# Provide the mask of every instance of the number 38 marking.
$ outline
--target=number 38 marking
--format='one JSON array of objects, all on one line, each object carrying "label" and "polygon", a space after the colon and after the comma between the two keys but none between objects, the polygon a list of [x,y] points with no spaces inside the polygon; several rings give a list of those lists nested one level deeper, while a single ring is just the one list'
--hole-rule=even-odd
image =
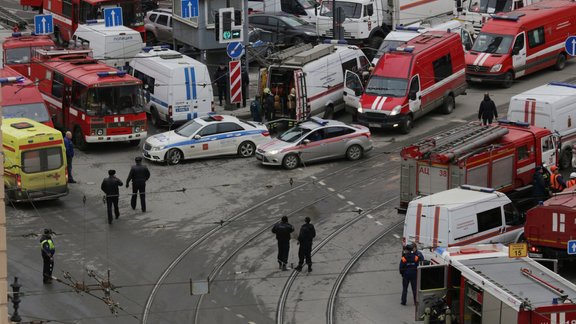
[{"label": "number 38 marking", "polygon": [[447,170],[439,170],[439,176],[443,177],[447,177],[448,175],[448,174]]}]

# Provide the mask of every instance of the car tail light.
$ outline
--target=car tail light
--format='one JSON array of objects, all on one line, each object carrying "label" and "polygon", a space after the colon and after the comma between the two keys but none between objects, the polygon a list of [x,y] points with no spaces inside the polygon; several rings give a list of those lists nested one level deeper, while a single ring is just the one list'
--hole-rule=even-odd
[{"label": "car tail light", "polygon": [[371,133],[369,132],[361,134],[364,136],[366,136],[369,140],[371,137]]},{"label": "car tail light", "polygon": [[263,133],[262,131],[262,135],[266,137],[270,136],[270,135],[269,131],[264,131]]},{"label": "car tail light", "polygon": [[22,188],[21,175],[17,175],[16,178],[16,184],[18,189],[21,189]]},{"label": "car tail light", "polygon": [[172,117],[173,113],[172,107],[171,104],[168,108],[168,113],[169,117]]},{"label": "car tail light", "polygon": [[540,250],[537,246],[532,246],[532,244],[529,248],[529,251],[533,253],[537,253],[541,251]]}]

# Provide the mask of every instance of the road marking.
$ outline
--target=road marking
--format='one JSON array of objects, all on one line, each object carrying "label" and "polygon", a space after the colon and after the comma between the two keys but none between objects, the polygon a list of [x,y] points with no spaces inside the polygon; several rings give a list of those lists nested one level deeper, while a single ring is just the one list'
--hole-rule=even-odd
[{"label": "road marking", "polygon": [[257,324],[255,322],[249,321],[248,324]]},{"label": "road marking", "polygon": [[[468,121],[461,119],[450,119],[449,122],[464,123],[468,122]],[[433,116],[428,118],[430,119],[440,121],[446,121],[445,118],[441,117]]]},{"label": "road marking", "polygon": [[375,223],[381,226],[384,225],[379,221],[375,221]]},{"label": "road marking", "polygon": [[354,202],[350,201],[347,201],[348,204],[354,206],[355,205]]},{"label": "road marking", "polygon": [[344,200],[345,198],[346,200],[345,196],[344,196],[341,194],[337,194],[337,195],[339,198]]},{"label": "road marking", "polygon": [[230,308],[226,307],[224,307],[225,310],[230,311]]},{"label": "road marking", "polygon": [[365,216],[369,218],[372,219],[373,217],[373,216],[369,214]]},{"label": "road marking", "polygon": [[398,239],[401,237],[397,234],[393,234],[394,237]]},{"label": "road marking", "polygon": [[315,176],[311,176],[312,179],[317,179],[317,177]]},{"label": "road marking", "polygon": [[213,299],[210,301],[216,304],[217,302],[217,301]]},{"label": "road marking", "polygon": [[[329,187],[326,189],[332,192],[333,192],[336,190],[330,187]],[[576,222],[576,219],[575,220]]]},{"label": "road marking", "polygon": [[236,314],[237,317],[241,318],[245,318],[245,316],[241,314]]},{"label": "road marking", "polygon": [[321,180],[322,181],[317,182],[321,185],[326,185],[326,183],[325,182]]}]

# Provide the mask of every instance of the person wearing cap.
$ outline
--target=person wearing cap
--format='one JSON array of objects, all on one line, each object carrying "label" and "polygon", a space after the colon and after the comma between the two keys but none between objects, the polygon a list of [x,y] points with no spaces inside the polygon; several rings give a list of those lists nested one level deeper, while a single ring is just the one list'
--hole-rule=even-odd
[{"label": "person wearing cap", "polygon": [[106,198],[108,223],[112,225],[112,208],[114,208],[114,213],[117,220],[120,215],[118,204],[119,200],[119,188],[124,184],[115,176],[116,172],[115,170],[108,170],[108,177],[104,179],[101,185],[101,190],[106,194]]},{"label": "person wearing cap", "polygon": [[126,188],[128,188],[131,180],[133,182],[132,191],[133,193],[131,199],[131,206],[133,210],[136,208],[137,200],[137,195],[139,192],[142,212],[146,212],[145,192],[146,182],[150,177],[150,173],[148,169],[145,165],[142,165],[142,157],[139,156],[135,158],[136,164],[132,166],[126,181]]},{"label": "person wearing cap", "polygon": [[569,179],[566,183],[566,188],[570,188],[576,185],[576,172],[572,172],[570,175]]},{"label": "person wearing cap", "polygon": [[304,260],[308,266],[308,272],[312,272],[312,262],[311,258],[312,242],[316,235],[315,226],[309,222],[311,221],[310,217],[305,217],[305,223],[301,226],[298,238],[299,249],[298,253],[299,261],[298,265],[296,268],[297,271],[301,271],[303,266]]},{"label": "person wearing cap", "polygon": [[267,122],[271,121],[273,118],[274,112],[274,108],[275,100],[274,96],[269,88],[265,88],[263,92],[264,93],[263,102],[263,108],[265,116]]},{"label": "person wearing cap", "polygon": [[560,192],[566,188],[566,184],[562,176],[559,172],[559,170],[557,166],[554,165],[549,168],[552,173],[550,177],[550,188],[553,193],[555,193]]},{"label": "person wearing cap", "polygon": [[216,83],[220,107],[221,106],[223,105],[223,100],[225,101],[227,97],[226,93],[228,81],[228,71],[224,63],[221,63],[217,69],[214,76],[214,82]]},{"label": "person wearing cap", "polygon": [[542,166],[536,166],[535,171],[533,176],[532,189],[532,196],[537,202],[546,200],[548,196],[547,189],[546,181],[545,181],[543,173],[544,171]]},{"label": "person wearing cap", "polygon": [[401,305],[406,305],[407,299],[407,293],[408,285],[410,285],[412,290],[413,295],[414,303],[416,303],[416,288],[417,270],[419,262],[420,261],[418,255],[414,252],[414,248],[412,243],[408,243],[404,248],[403,254],[400,261],[399,270],[402,277],[402,286]]},{"label": "person wearing cap", "polygon": [[279,264],[279,268],[286,272],[287,268],[287,265],[289,253],[291,233],[294,232],[294,228],[288,221],[288,217],[282,215],[281,222],[277,223],[273,226],[272,231],[276,236],[277,241],[278,245],[278,253],[277,260]]},{"label": "person wearing cap", "polygon": [[54,266],[54,262],[55,246],[51,236],[53,230],[49,229],[44,229],[44,233],[40,239],[42,259],[43,259],[43,283],[47,284],[52,282],[52,274]]}]

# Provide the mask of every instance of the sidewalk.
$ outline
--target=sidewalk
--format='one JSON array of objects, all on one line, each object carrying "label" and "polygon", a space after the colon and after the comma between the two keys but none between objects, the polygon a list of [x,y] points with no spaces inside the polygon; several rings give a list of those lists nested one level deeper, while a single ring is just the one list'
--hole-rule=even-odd
[{"label": "sidewalk", "polygon": [[251,120],[250,105],[258,91],[259,72],[260,66],[249,66],[249,87],[247,95],[246,105],[245,109],[241,104],[239,109],[236,104],[232,104],[227,107],[218,105],[219,101],[216,94],[214,98],[215,106],[215,112],[220,114],[231,115],[241,119]]}]

